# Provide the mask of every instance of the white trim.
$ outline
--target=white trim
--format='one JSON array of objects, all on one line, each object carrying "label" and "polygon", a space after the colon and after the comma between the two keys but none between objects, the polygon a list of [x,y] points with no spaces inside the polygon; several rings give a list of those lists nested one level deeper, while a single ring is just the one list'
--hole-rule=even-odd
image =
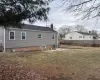
[{"label": "white trim", "polygon": [[[15,40],[15,31],[9,31],[9,40]],[[14,32],[14,39],[10,39],[10,32]]]},{"label": "white trim", "polygon": [[4,30],[4,47],[3,52],[5,52],[5,27]]},{"label": "white trim", "polygon": [[[21,40],[26,40],[26,32],[22,31],[21,34]],[[25,33],[25,39],[22,39],[22,33]]]}]

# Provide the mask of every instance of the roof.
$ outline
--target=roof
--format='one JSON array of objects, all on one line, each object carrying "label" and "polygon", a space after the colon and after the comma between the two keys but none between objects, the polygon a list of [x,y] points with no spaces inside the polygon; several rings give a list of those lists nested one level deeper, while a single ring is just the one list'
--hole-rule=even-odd
[{"label": "roof", "polygon": [[90,33],[85,32],[77,32],[84,35],[95,35]]},{"label": "roof", "polygon": [[49,31],[56,32],[56,31],[49,27],[40,26],[27,24],[25,24],[21,26],[21,29],[27,29],[34,30],[45,31]]}]

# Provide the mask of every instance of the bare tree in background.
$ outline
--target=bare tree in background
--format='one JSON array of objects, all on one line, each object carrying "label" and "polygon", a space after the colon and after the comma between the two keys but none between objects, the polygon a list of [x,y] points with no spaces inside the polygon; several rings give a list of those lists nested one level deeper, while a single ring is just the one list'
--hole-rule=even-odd
[{"label": "bare tree in background", "polygon": [[82,25],[76,25],[75,27],[75,31],[76,30],[80,32],[87,32],[87,28],[86,30],[85,27]]},{"label": "bare tree in background", "polygon": [[69,33],[70,31],[71,33],[71,26],[65,26],[67,25],[60,27],[58,31],[59,33],[59,35],[61,39],[65,37],[65,35]]},{"label": "bare tree in background", "polygon": [[98,34],[96,30],[92,30],[91,33],[92,34],[98,36]]},{"label": "bare tree in background", "polygon": [[79,15],[80,14],[84,15],[83,16],[83,19],[87,18],[91,18],[98,17],[99,19],[100,15],[100,0],[62,0],[65,5],[66,3],[66,11],[71,10],[69,11],[74,11],[75,13]]}]

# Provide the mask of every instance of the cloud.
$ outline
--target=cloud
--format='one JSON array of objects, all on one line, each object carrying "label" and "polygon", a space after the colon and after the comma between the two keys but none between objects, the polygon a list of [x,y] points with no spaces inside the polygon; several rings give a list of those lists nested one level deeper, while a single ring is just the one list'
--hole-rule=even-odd
[{"label": "cloud", "polygon": [[[33,24],[38,25],[45,26],[47,25],[45,24],[50,25],[52,22],[57,29],[62,26],[65,25],[75,25],[79,24],[84,26],[88,29],[90,30],[95,29],[96,30],[100,30],[100,26],[99,28],[100,24],[98,20],[98,23],[96,19],[85,20],[81,20],[80,17],[83,15],[79,16],[76,16],[71,13],[66,13],[64,10],[64,6],[61,5],[63,4],[61,0],[56,0],[54,1],[50,4],[51,9],[49,15],[48,14],[49,19],[50,20],[46,22],[48,23],[42,21],[38,21]],[[28,23],[27,20],[26,23]]]}]

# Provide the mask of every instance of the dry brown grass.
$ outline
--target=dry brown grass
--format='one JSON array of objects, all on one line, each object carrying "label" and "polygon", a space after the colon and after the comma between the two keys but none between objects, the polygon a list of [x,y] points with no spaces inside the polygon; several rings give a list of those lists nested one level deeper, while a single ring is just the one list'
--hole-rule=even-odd
[{"label": "dry brown grass", "polygon": [[100,80],[100,48],[84,47],[70,46],[65,47],[66,50],[60,51],[56,51],[52,52],[48,51],[44,52],[35,52],[17,53],[10,53],[0,54],[0,80],[34,80]]}]

